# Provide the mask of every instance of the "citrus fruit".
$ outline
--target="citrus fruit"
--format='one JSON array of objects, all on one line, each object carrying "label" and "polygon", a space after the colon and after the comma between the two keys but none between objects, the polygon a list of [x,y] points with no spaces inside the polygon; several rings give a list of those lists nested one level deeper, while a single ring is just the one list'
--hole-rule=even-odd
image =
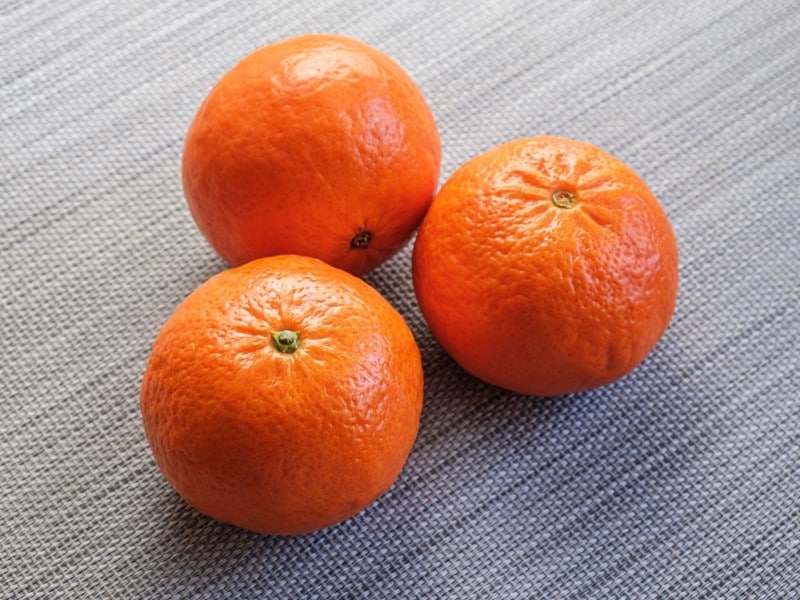
[{"label": "citrus fruit", "polygon": [[522,394],[552,396],[605,385],[628,373],[645,358],[664,332],[673,314],[678,286],[678,251],[666,213],[643,181],[624,163],[591,144],[555,137],[543,136],[516,140],[495,148],[463,164],[439,191],[420,228],[413,252],[414,286],[423,315],[444,349],[469,372],[485,381]]},{"label": "citrus fruit", "polygon": [[217,274],[192,292],[177,308],[157,336],[142,380],[140,406],[144,429],[158,467],[175,490],[194,508],[218,520],[267,534],[299,534],[330,526],[359,512],[389,488],[402,469],[416,436],[424,397],[420,353],[405,320],[374,289],[360,279],[311,257],[278,256],[260,259]]},{"label": "citrus fruit", "polygon": [[201,232],[224,259],[234,266],[268,255],[297,254],[316,257],[354,274],[364,274],[395,253],[410,238],[431,202],[438,180],[441,150],[438,131],[432,113],[419,88],[399,65],[379,50],[345,36],[306,35],[265,46],[243,59],[217,82],[191,121],[185,140],[182,164],[183,187],[188,206]]}]

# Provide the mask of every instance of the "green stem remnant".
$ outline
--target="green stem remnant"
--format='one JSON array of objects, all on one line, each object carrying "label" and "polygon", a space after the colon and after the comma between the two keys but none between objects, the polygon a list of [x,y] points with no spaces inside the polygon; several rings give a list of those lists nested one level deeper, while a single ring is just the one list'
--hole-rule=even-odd
[{"label": "green stem remnant", "polygon": [[571,209],[575,207],[578,201],[577,197],[574,192],[563,190],[553,191],[551,195],[551,202],[557,207],[563,209]]},{"label": "green stem remnant", "polygon": [[298,348],[300,341],[298,332],[290,330],[272,331],[271,334],[273,347],[281,353],[290,354],[294,352]]}]

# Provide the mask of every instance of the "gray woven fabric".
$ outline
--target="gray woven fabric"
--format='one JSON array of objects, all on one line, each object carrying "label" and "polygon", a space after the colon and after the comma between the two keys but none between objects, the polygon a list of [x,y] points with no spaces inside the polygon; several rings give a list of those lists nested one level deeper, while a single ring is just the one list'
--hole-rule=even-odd
[{"label": "gray woven fabric", "polygon": [[[800,7],[795,0],[669,3],[607,0],[421,3],[316,1],[312,2],[5,0],[0,5],[0,394],[0,597],[551,598],[800,598],[800,201]],[[366,512],[329,530],[294,538],[263,537],[214,522],[188,508],[161,477],[150,455],[138,413],[138,387],[153,338],[176,305],[195,286],[225,266],[198,233],[183,202],[179,174],[182,138],[195,109],[215,80],[245,54],[269,42],[310,31],[338,31],[388,51],[416,79],[430,102],[443,136],[443,181],[461,162],[497,144],[520,136],[547,133],[591,141],[633,165],[660,198],[673,222],[681,252],[681,290],[673,323],[655,350],[633,374],[603,389],[546,400],[513,395],[468,377],[436,344],[420,316],[410,281],[410,246],[367,278],[404,314],[417,337],[425,360],[426,402],[418,441],[398,482]]]}]

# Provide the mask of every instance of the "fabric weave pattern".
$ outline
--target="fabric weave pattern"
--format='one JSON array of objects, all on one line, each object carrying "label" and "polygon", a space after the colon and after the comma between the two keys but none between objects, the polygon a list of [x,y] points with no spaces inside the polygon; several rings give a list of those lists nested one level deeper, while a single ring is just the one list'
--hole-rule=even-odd
[{"label": "fabric weave pattern", "polygon": [[[800,598],[800,65],[800,7],[793,0],[699,1],[677,8],[644,0],[498,3],[458,0],[440,5],[412,2],[181,0],[76,1],[6,0],[0,11],[0,243],[0,524],[0,598],[135,597],[434,598]],[[197,232],[182,198],[179,167],[183,136],[197,106],[216,80],[241,57],[267,43],[313,30],[348,34],[382,49],[404,66],[425,92],[442,133],[442,181],[468,158],[506,140],[544,133],[591,141],[637,169],[662,202],[675,228],[681,255],[679,305],[671,326],[649,358],[627,378],[601,389],[548,400],[518,396],[480,382],[464,373],[440,348],[422,321],[410,281],[410,245],[366,278],[406,317],[423,351],[426,401],[419,437],[405,469],[392,489],[361,515],[328,530],[292,539],[260,536],[206,519],[184,504],[161,477],[149,453],[138,412],[138,387],[154,336],[174,308],[197,284],[226,267]]]}]

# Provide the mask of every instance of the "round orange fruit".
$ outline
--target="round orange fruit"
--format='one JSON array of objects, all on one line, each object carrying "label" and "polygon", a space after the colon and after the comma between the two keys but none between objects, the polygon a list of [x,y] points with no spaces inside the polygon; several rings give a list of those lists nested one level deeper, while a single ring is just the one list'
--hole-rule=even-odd
[{"label": "round orange fruit", "polygon": [[140,407],[145,432],[157,464],[167,480],[192,507],[218,520],[266,534],[300,534],[330,526],[360,512],[391,486],[401,470],[416,438],[423,399],[423,379],[419,349],[403,318],[374,289],[360,279],[314,258],[295,256],[278,256],[260,259],[216,275],[193,291],[178,307],[158,334],[142,381]]},{"label": "round orange fruit", "polygon": [[418,226],[433,197],[438,180],[441,154],[438,130],[431,111],[417,85],[397,63],[379,50],[347,37],[332,35],[305,35],[263,47],[245,58],[221,78],[201,105],[188,130],[183,150],[182,177],[187,204],[201,232],[224,259],[234,266],[268,255],[297,254],[315,257],[357,275],[368,272],[402,248]]},{"label": "round orange fruit", "polygon": [[591,144],[543,135],[509,142],[474,158],[458,169],[440,190],[422,224],[413,251],[414,286],[423,315],[444,349],[469,372],[485,381],[525,395],[553,396],[605,385],[631,372],[648,354],[667,328],[675,307],[678,285],[678,253],[674,234],[664,210],[640,177],[621,161]]}]

